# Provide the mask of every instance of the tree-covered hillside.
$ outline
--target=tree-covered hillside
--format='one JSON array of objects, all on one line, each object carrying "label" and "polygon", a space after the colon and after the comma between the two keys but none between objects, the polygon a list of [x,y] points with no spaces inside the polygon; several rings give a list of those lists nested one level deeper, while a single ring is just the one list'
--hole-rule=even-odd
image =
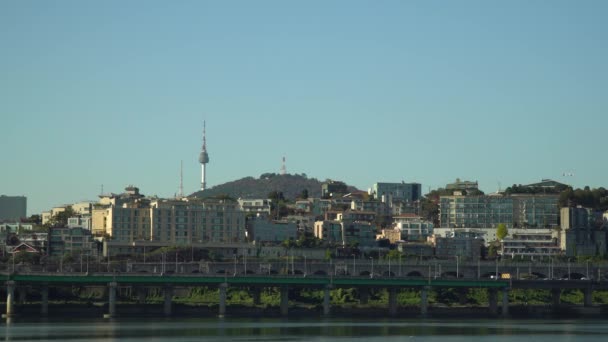
[{"label": "tree-covered hillside", "polygon": [[192,196],[204,198],[209,197],[226,196],[237,199],[240,198],[268,198],[269,193],[274,192],[282,192],[285,199],[293,200],[300,197],[306,189],[309,197],[321,197],[321,188],[322,182],[314,178],[309,178],[304,174],[291,174],[281,175],[273,173],[265,173],[258,178],[248,177],[218,185],[206,190],[203,192],[199,191],[191,195]]}]

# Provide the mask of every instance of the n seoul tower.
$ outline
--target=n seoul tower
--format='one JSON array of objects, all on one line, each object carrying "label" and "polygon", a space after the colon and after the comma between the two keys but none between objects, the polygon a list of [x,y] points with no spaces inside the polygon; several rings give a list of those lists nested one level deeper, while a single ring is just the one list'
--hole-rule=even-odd
[{"label": "n seoul tower", "polygon": [[201,185],[201,191],[204,191],[206,188],[206,180],[205,182],[206,174],[206,165],[209,161],[209,157],[207,152],[206,143],[206,125],[204,120],[203,135],[203,142],[202,149],[199,155],[199,164],[200,162],[202,166]]}]

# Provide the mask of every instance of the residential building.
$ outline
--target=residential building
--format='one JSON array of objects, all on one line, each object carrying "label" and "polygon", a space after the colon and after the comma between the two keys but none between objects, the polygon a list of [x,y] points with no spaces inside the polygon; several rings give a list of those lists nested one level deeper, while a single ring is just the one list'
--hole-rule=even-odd
[{"label": "residential building", "polygon": [[400,240],[409,241],[426,241],[428,237],[432,235],[434,231],[434,226],[432,222],[424,220],[420,217],[416,215],[412,214],[405,214],[393,217],[394,226],[400,233]]},{"label": "residential building", "polygon": [[200,242],[227,243],[241,243],[246,241],[245,212],[241,210],[237,202],[226,200],[208,200],[187,202],[183,201],[158,200],[151,203],[152,210],[151,214],[152,230],[151,239],[172,244],[190,244],[196,241]]},{"label": "residential building", "polygon": [[305,232],[312,233],[314,229],[315,217],[311,215],[289,215],[284,218],[286,221],[295,223],[297,227],[298,232],[303,233]]},{"label": "residential building", "polygon": [[606,231],[602,229],[596,229],[593,225],[593,217],[591,209],[580,207],[565,207],[560,210],[561,222],[560,247],[564,251],[566,256],[601,256],[606,254]]},{"label": "residential building", "polygon": [[513,201],[513,223],[515,227],[530,228],[554,228],[558,227],[559,217],[559,209],[558,205],[559,195],[553,194],[546,195],[542,194],[531,195],[525,194],[514,194],[509,196]]},{"label": "residential building", "polygon": [[0,195],[0,222],[18,222],[21,218],[25,218],[27,215],[27,198],[24,196],[12,196]]},{"label": "residential building", "polygon": [[342,221],[351,221],[370,222],[374,222],[376,218],[376,213],[369,211],[358,211],[348,210],[337,214],[337,220]]},{"label": "residential building", "polygon": [[358,221],[342,221],[341,223],[342,234],[343,240],[342,245],[356,246],[365,247],[373,247],[376,243],[376,226],[370,222]]},{"label": "residential building", "polygon": [[102,235],[111,236],[114,241],[155,241],[169,245],[179,245],[210,242],[217,243],[239,243],[245,241],[246,237],[245,223],[245,213],[237,202],[228,200],[217,200],[209,199],[203,200],[146,198],[140,194],[136,187],[128,187],[126,194],[106,196],[92,209],[92,233],[97,236]]},{"label": "residential building", "polygon": [[496,227],[499,223],[503,223],[509,227],[513,227],[513,202],[512,198],[504,196],[440,196],[439,209],[440,227],[445,228],[475,228]]},{"label": "residential building", "polygon": [[446,187],[447,190],[464,191],[479,190],[477,181],[461,181],[458,177],[455,182],[447,184]]},{"label": "residential building", "polygon": [[71,206],[73,213],[77,216],[91,216],[92,212],[92,207],[94,203],[89,201],[82,201],[84,202],[80,202],[72,204]]},{"label": "residential building", "polygon": [[272,200],[268,199],[238,199],[238,203],[242,210],[248,213],[264,213],[271,216],[271,210]]},{"label": "residential building", "polygon": [[307,199],[303,200],[297,200],[295,203],[295,207],[296,211],[300,212],[309,213],[313,211],[313,200],[311,199]]},{"label": "residential building", "polygon": [[568,185],[549,179],[542,179],[540,182],[528,184],[520,187],[526,188],[537,191],[537,192],[556,193],[568,187]]},{"label": "residential building", "polygon": [[440,215],[440,228],[486,228],[495,227],[500,223],[504,224],[509,228],[514,227],[533,228],[556,227],[558,222],[558,195],[537,195],[516,194],[508,196],[499,195],[465,196],[460,195],[452,196],[441,196],[439,205]]},{"label": "residential building", "polygon": [[58,206],[53,208],[49,211],[45,211],[41,213],[41,220],[43,225],[49,223],[53,217],[54,217],[60,213],[63,212],[67,209],[67,205],[63,206]]},{"label": "residential building", "polygon": [[277,221],[264,218],[254,218],[250,220],[249,224],[251,228],[251,240],[257,243],[262,242],[279,244],[286,240],[297,240],[297,226],[295,222],[291,222],[284,220]]},{"label": "residential building", "polygon": [[78,227],[83,228],[89,230],[91,230],[91,220],[92,222],[91,216],[75,216],[77,217],[72,217],[68,218],[67,224],[68,228],[74,228]]},{"label": "residential building", "polygon": [[31,231],[33,230],[33,225],[29,224],[23,224],[18,222],[16,223],[4,223],[0,224],[0,232],[5,233],[17,233]]},{"label": "residential building", "polygon": [[375,198],[384,202],[397,201],[407,201],[411,202],[419,200],[421,197],[421,184],[417,183],[379,183],[374,184],[369,192]]},{"label": "residential building", "polygon": [[348,186],[343,182],[329,180],[321,184],[321,196],[324,198],[336,197],[340,195],[348,194]]},{"label": "residential building", "polygon": [[79,254],[91,256],[97,256],[97,244],[93,238],[89,230],[82,228],[76,228],[58,227],[56,228],[50,228],[48,235],[48,255],[52,257],[60,257],[67,254]]},{"label": "residential building", "polygon": [[590,221],[591,217],[590,213],[590,209],[579,206],[577,207],[564,207],[560,209],[560,225],[562,230],[573,229],[591,229]]},{"label": "residential building", "polygon": [[529,229],[512,234],[501,241],[501,249],[498,253],[505,258],[512,258],[523,257],[532,259],[532,260],[541,258],[557,256],[561,254],[561,249],[559,245],[558,231],[550,229]]},{"label": "residential building", "polygon": [[314,227],[314,236],[328,243],[332,244],[336,244],[343,245],[342,227],[342,223],[338,221],[326,220],[322,221],[316,221]]},{"label": "residential building", "polygon": [[394,244],[398,242],[398,241],[402,241],[401,236],[401,231],[395,228],[387,228],[381,230],[381,234],[377,235],[376,240],[385,239],[389,240],[391,244]]},{"label": "residential building", "polygon": [[453,259],[457,257],[461,260],[479,260],[481,256],[481,249],[484,244],[484,240],[467,237],[455,237],[451,238],[435,237],[432,240],[435,246],[435,257],[443,259]]}]

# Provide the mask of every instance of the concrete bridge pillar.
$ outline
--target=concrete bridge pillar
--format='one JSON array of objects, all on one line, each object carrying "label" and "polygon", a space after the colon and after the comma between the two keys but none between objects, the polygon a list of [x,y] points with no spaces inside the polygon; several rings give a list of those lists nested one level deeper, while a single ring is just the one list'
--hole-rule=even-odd
[{"label": "concrete bridge pillar", "polygon": [[421,309],[421,316],[425,318],[428,314],[428,291],[430,287],[428,286],[423,286],[421,290],[421,296],[420,294],[421,300],[421,305],[420,303]]},{"label": "concrete bridge pillar", "polygon": [[393,287],[392,287],[388,289],[388,297],[389,313],[391,316],[395,316],[397,312],[397,289]]},{"label": "concrete bridge pillar", "polygon": [[497,289],[493,288],[487,288],[488,294],[489,310],[492,315],[496,315],[498,313],[497,306]]},{"label": "concrete bridge pillar", "polygon": [[289,290],[288,286],[284,286],[286,285],[280,287],[280,311],[282,316],[286,316],[288,315],[289,297]]},{"label": "concrete bridge pillar", "polygon": [[509,289],[507,288],[503,288],[502,293],[502,315],[504,318],[508,317],[509,313],[509,309],[508,311],[509,305]]},{"label": "concrete bridge pillar", "polygon": [[360,288],[359,291],[359,300],[360,304],[364,305],[368,304],[370,295],[369,290],[368,288]]},{"label": "concrete bridge pillar", "polygon": [[16,283],[13,281],[7,281],[6,283],[7,289],[6,310],[6,312],[5,317],[9,318],[13,316],[14,314],[14,298],[16,286]]},{"label": "concrete bridge pillar", "polygon": [[591,307],[593,304],[592,298],[592,294],[593,292],[591,288],[588,288],[584,289],[584,306],[587,307]]},{"label": "concrete bridge pillar", "polygon": [[49,291],[48,286],[47,284],[43,284],[41,288],[41,315],[43,316],[47,316],[48,314],[48,297]]},{"label": "concrete bridge pillar", "polygon": [[251,293],[253,300],[253,304],[256,305],[260,305],[261,303],[261,289],[257,287],[255,287],[251,289]]},{"label": "concrete bridge pillar", "polygon": [[561,297],[561,289],[557,288],[555,288],[551,290],[552,300],[552,305],[555,309],[556,308],[560,305],[561,301],[560,295]]},{"label": "concrete bridge pillar", "polygon": [[324,316],[329,316],[331,312],[331,296],[330,292],[333,287],[332,285],[326,285],[324,289],[324,293],[323,312]]},{"label": "concrete bridge pillar", "polygon": [[221,318],[225,317],[226,311],[226,305],[227,291],[228,284],[226,283],[221,283],[219,286],[219,317]]},{"label": "concrete bridge pillar", "polygon": [[104,318],[114,318],[116,315],[116,294],[117,284],[116,282],[112,282],[108,284],[108,314],[104,315]]},{"label": "concrete bridge pillar", "polygon": [[173,290],[173,286],[169,285],[165,285],[163,290],[164,298],[163,312],[165,316],[170,316],[172,313],[172,304]]}]

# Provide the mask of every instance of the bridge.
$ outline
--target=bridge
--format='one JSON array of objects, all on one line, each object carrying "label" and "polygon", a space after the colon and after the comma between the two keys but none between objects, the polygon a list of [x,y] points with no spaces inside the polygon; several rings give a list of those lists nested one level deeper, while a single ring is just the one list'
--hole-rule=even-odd
[{"label": "bridge", "polygon": [[489,313],[498,314],[497,292],[502,290],[502,315],[508,315],[508,292],[514,288],[543,289],[551,290],[553,305],[558,306],[562,289],[578,289],[584,292],[585,306],[592,306],[592,292],[596,290],[606,290],[608,285],[608,265],[597,265],[585,263],[483,262],[460,262],[457,257],[453,260],[384,260],[362,259],[314,260],[287,258],[283,260],[269,261],[236,258],[230,262],[191,261],[187,262],[90,262],[86,260],[70,264],[24,265],[7,264],[0,266],[0,276],[6,280],[6,317],[14,315],[15,291],[20,287],[34,288],[41,292],[41,314],[48,315],[48,286],[62,287],[75,285],[108,287],[108,318],[116,315],[116,287],[147,288],[151,287],[162,288],[164,300],[163,311],[168,316],[172,311],[173,290],[177,287],[215,287],[219,289],[219,316],[226,315],[226,288],[234,287],[247,289],[253,295],[254,303],[259,304],[260,291],[264,288],[279,288],[281,293],[280,308],[282,315],[288,314],[289,289],[297,286],[324,290],[323,313],[328,316],[331,311],[330,290],[336,288],[355,288],[359,290],[361,303],[367,303],[369,289],[386,288],[389,294],[388,310],[391,315],[397,312],[396,294],[398,289],[407,288],[420,290],[420,315],[425,316],[428,311],[428,291],[435,288],[482,288],[488,291]]}]

